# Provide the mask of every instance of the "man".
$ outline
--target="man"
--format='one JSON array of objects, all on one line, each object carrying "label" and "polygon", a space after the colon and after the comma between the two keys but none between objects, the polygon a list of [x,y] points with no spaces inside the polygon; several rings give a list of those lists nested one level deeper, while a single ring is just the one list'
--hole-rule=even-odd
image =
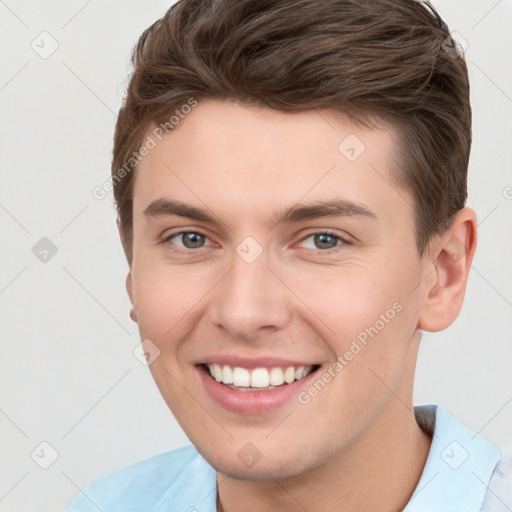
[{"label": "man", "polygon": [[143,34],[134,53],[134,71],[116,127],[112,179],[118,212],[118,227],[130,269],[126,284],[150,369],[162,395],[193,445],[163,454],[97,480],[69,505],[68,511],[297,511],[436,511],[508,510],[510,506],[510,462],[489,442],[469,431],[439,406],[412,407],[412,395],[415,365],[422,331],[439,331],[449,326],[459,314],[476,245],[476,215],[465,205],[467,170],[471,141],[471,113],[466,65],[441,18],[432,7],[413,0],[360,2],[355,0],[204,1],[181,0]]}]

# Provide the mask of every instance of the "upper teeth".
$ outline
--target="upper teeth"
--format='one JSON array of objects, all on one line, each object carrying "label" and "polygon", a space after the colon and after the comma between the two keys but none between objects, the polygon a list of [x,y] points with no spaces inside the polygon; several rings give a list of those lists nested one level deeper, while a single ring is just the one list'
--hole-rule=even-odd
[{"label": "upper teeth", "polygon": [[216,381],[240,387],[251,387],[262,388],[270,386],[276,386],[302,379],[312,371],[313,366],[297,366],[299,367],[290,366],[285,368],[275,367],[268,369],[263,367],[250,370],[240,367],[231,367],[227,365],[222,366],[216,363],[207,365],[212,376]]}]

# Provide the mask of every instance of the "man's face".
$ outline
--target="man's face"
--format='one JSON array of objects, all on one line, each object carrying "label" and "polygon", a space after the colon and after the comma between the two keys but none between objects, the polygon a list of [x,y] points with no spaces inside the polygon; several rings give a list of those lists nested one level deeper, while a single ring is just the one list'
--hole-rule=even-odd
[{"label": "man's face", "polygon": [[395,133],[388,127],[364,130],[333,111],[311,111],[292,114],[265,108],[248,108],[232,102],[201,101],[175,129],[158,142],[139,165],[134,190],[133,262],[127,284],[140,332],[150,356],[150,368],[161,393],[190,440],[218,471],[245,479],[284,478],[319,467],[363,440],[374,427],[388,423],[407,412],[419,335],[417,327],[424,289],[421,284],[427,269],[416,248],[411,194],[395,185]]}]

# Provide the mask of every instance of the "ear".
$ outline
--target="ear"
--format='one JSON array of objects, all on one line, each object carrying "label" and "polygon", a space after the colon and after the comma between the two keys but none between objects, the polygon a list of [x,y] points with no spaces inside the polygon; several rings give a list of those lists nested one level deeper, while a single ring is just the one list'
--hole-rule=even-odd
[{"label": "ear", "polygon": [[[130,302],[132,305],[130,309],[130,318],[135,322],[137,322],[137,319],[134,307],[133,294],[133,284],[131,267],[131,263],[129,261],[130,269],[127,275],[125,284],[127,292]],[[120,221],[119,216],[116,221],[117,227],[123,248],[125,248],[125,244],[124,235],[122,230]]]},{"label": "ear", "polygon": [[463,302],[469,272],[476,248],[477,238],[477,225],[476,214],[471,208],[465,207],[456,214],[450,227],[443,235],[435,238],[430,245],[426,262],[431,269],[432,276],[425,280],[426,286],[424,292],[423,303],[420,314],[418,327],[423,330],[433,332],[443,330],[453,323],[459,314]]},{"label": "ear", "polygon": [[127,273],[126,282],[126,289],[131,303],[130,312],[130,318],[135,322],[137,322],[137,317],[135,311],[133,297],[133,290],[132,275],[131,271]]},{"label": "ear", "polygon": [[126,239],[125,234],[122,228],[121,223],[120,217],[118,216],[116,220],[116,223],[119,235],[123,249],[129,265],[131,266],[131,256],[127,243]]}]

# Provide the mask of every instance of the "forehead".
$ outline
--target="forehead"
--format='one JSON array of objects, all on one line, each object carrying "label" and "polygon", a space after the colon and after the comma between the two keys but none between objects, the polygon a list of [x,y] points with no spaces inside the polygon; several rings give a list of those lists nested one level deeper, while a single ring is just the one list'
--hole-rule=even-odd
[{"label": "forehead", "polygon": [[149,202],[161,197],[168,196],[203,206],[217,202],[216,208],[255,219],[257,214],[271,215],[271,209],[290,203],[340,198],[367,205],[382,211],[391,208],[410,209],[409,195],[396,184],[395,132],[391,126],[381,124],[374,129],[364,128],[354,123],[346,116],[332,110],[318,110],[290,113],[264,107],[249,107],[230,101],[205,100],[200,102],[168,133],[162,135],[155,124],[146,133],[156,144],[138,166],[135,182],[134,204],[135,214],[142,212]]}]

